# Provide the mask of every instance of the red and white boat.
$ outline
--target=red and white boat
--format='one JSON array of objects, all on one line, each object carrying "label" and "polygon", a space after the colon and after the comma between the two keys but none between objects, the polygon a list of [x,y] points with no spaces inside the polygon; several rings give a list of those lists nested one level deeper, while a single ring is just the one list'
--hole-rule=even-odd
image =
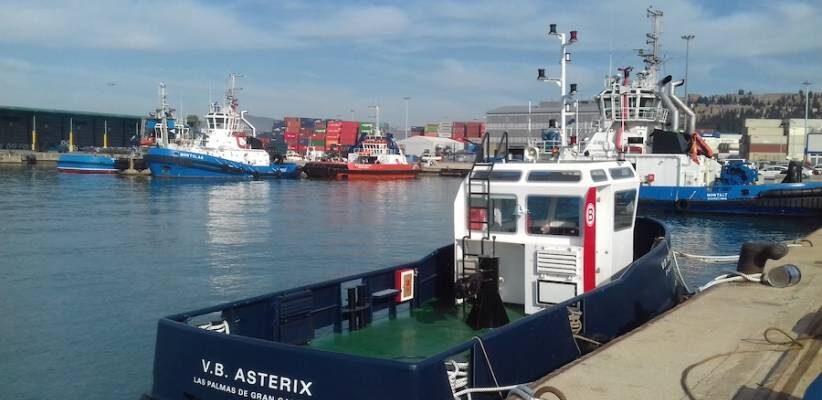
[{"label": "red and white boat", "polygon": [[[383,135],[379,128],[379,118],[378,116],[376,126],[372,134],[362,137],[350,150],[346,160],[340,161],[317,161],[309,162],[304,165],[303,170],[309,178],[324,179],[415,179],[419,172],[419,167],[415,164],[409,164],[404,154],[391,135]],[[376,114],[379,115],[379,107]]]}]

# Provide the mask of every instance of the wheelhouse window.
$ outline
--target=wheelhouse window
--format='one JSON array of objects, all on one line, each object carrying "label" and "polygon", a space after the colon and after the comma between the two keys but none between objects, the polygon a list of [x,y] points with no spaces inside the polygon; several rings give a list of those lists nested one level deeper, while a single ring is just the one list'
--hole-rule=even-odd
[{"label": "wheelhouse window", "polygon": [[[517,198],[513,195],[491,195],[490,200],[490,205],[491,217],[488,228],[489,232],[506,233],[513,233],[517,232],[517,219],[518,215]],[[481,195],[472,195],[470,199],[468,224],[470,230],[477,230],[481,231],[485,229],[485,221],[488,221],[487,217],[489,208],[486,203],[486,197]]]},{"label": "wheelhouse window", "polygon": [[596,182],[606,181],[608,179],[606,174],[604,170],[600,169],[590,170],[590,174],[593,181]]},{"label": "wheelhouse window", "polygon": [[561,170],[559,171],[533,171],[529,173],[527,178],[529,182],[580,182],[582,173],[579,171],[565,171]]},{"label": "wheelhouse window", "polygon": [[630,178],[634,176],[633,168],[627,167],[620,167],[618,168],[610,168],[609,171],[612,179],[621,179]]},{"label": "wheelhouse window", "polygon": [[215,118],[215,128],[218,129],[225,129],[225,118]]},{"label": "wheelhouse window", "polygon": [[634,212],[636,205],[636,190],[631,190],[617,191],[614,195],[614,230],[617,231],[624,229],[629,228],[633,225],[634,216]]},{"label": "wheelhouse window", "polygon": [[528,233],[538,235],[579,236],[580,217],[581,209],[581,199],[577,197],[543,196],[529,196],[527,202],[528,212],[527,227]]},{"label": "wheelhouse window", "polygon": [[479,170],[472,173],[471,178],[477,180],[481,180],[488,179],[492,181],[503,181],[514,182],[519,181],[521,175],[521,171],[491,171],[490,178],[488,171],[483,171]]}]

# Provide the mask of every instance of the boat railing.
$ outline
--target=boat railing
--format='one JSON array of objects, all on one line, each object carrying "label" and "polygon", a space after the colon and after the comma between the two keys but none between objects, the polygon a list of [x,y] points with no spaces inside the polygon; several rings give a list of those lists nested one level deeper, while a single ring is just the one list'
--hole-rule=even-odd
[{"label": "boat railing", "polygon": [[629,107],[625,110],[621,109],[618,104],[613,108],[607,106],[604,110],[605,118],[611,120],[618,122],[650,122],[665,121],[667,118],[668,110],[660,107]]}]

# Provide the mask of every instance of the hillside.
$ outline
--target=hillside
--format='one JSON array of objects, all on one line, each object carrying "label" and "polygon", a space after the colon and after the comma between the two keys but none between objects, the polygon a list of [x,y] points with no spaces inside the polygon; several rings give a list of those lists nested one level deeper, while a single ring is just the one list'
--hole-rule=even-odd
[{"label": "hillside", "polygon": [[[689,96],[689,101],[697,116],[696,128],[715,129],[721,132],[729,132],[742,133],[744,129],[744,119],[749,118],[771,118],[775,119],[796,118],[804,118],[805,106],[805,97],[803,92],[793,94],[781,93],[754,94],[741,90],[734,94],[711,95],[707,96],[695,94]],[[809,96],[809,118],[822,118],[822,94],[812,92]]]}]

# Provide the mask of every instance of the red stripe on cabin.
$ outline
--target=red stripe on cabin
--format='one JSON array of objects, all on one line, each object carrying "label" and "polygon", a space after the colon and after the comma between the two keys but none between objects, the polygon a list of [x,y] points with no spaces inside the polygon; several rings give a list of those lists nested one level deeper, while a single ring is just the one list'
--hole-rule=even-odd
[{"label": "red stripe on cabin", "polygon": [[596,202],[597,189],[594,187],[589,187],[585,200],[584,214],[583,253],[583,288],[584,292],[588,292],[596,287]]}]

